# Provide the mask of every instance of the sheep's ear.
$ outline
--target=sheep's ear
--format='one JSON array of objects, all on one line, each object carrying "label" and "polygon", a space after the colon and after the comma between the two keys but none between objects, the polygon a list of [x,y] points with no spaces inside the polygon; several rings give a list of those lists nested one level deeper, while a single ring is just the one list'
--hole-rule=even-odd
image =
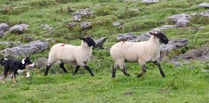
[{"label": "sheep's ear", "polygon": [[155,35],[153,32],[149,32],[149,34],[154,35]]},{"label": "sheep's ear", "polygon": [[148,32],[152,35],[156,35],[160,32],[156,31]]},{"label": "sheep's ear", "polygon": [[81,40],[85,40],[85,38],[81,37],[78,38]]}]

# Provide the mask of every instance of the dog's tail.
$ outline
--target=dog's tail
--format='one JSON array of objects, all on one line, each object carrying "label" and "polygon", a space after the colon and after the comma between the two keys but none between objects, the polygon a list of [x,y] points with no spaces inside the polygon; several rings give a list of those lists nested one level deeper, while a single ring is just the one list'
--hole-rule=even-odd
[{"label": "dog's tail", "polygon": [[2,58],[0,61],[0,64],[3,65],[4,65],[5,61],[9,59],[5,58]]}]

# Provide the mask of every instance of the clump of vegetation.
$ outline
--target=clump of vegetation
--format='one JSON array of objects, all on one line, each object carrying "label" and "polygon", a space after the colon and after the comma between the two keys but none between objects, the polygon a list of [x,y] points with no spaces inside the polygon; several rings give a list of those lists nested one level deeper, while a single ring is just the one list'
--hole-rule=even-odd
[{"label": "clump of vegetation", "polygon": [[56,3],[54,0],[49,0],[45,1],[41,0],[33,0],[30,4],[31,7],[40,8],[45,7],[49,7],[57,4]]}]

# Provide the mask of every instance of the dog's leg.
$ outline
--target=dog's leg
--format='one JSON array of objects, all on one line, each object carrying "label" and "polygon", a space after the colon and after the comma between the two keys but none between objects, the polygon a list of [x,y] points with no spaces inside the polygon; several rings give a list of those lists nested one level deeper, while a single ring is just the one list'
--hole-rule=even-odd
[{"label": "dog's leg", "polygon": [[17,73],[13,72],[13,83],[16,84],[16,74]]},{"label": "dog's leg", "polygon": [[5,78],[6,80],[9,69],[5,67],[3,77],[2,79],[4,85],[5,82]]}]

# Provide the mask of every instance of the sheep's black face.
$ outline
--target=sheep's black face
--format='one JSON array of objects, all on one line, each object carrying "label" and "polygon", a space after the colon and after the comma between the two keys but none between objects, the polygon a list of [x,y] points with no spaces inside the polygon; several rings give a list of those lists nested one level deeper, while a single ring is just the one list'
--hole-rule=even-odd
[{"label": "sheep's black face", "polygon": [[88,44],[88,46],[93,46],[93,48],[96,44],[94,40],[90,37],[85,37],[87,38],[79,38]]},{"label": "sheep's black face", "polygon": [[155,32],[153,33],[149,33],[153,35],[154,35],[159,38],[160,42],[166,44],[168,44],[169,41],[166,35],[161,32]]}]

